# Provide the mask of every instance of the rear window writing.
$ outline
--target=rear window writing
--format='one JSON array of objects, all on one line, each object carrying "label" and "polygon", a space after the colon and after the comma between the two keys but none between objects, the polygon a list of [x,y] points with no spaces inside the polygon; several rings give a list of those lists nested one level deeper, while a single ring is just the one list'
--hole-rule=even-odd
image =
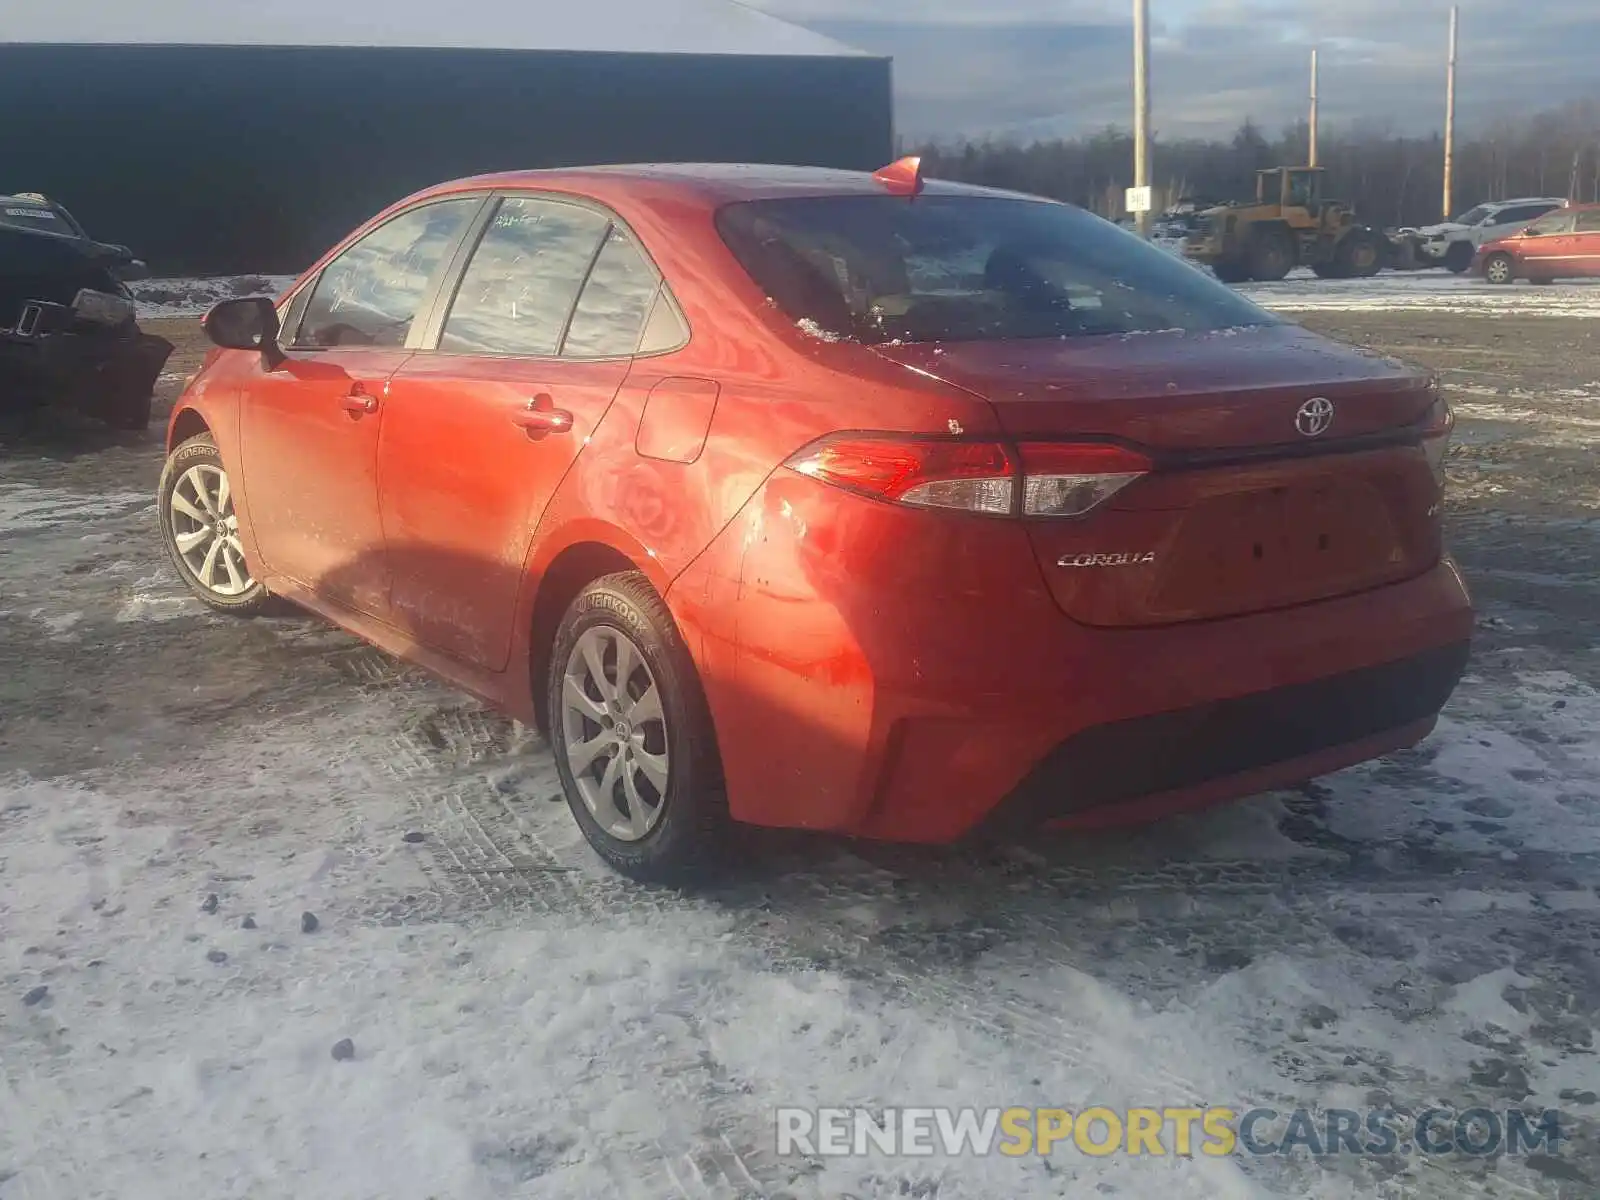
[{"label": "rear window writing", "polygon": [[1070,206],[1002,197],[922,195],[912,200],[888,196],[813,197],[740,202],[721,209],[716,220],[724,240],[756,283],[794,321],[829,336],[873,343],[1053,338],[1177,330],[1204,331],[1279,323],[1274,317],[1195,268],[1094,215]]}]

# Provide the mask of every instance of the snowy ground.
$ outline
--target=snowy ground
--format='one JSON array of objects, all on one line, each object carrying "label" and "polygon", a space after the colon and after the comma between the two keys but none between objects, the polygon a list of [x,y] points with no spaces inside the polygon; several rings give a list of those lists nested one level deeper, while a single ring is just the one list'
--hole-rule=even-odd
[{"label": "snowy ground", "polygon": [[294,282],[294,276],[246,275],[233,277],[147,279],[132,284],[140,320],[171,318],[200,317],[219,300],[257,296],[278,296]]},{"label": "snowy ground", "polygon": [[[513,1197],[1009,1200],[1112,1195],[1126,1199],[1593,1197],[1600,1182],[1594,1029],[1600,1007],[1600,498],[1592,458],[1600,379],[1587,322],[1354,315],[1337,330],[1444,366],[1464,406],[1452,534],[1484,612],[1475,664],[1436,736],[1417,750],[1303,788],[1126,836],[936,853],[783,837],[754,838],[746,871],[713,893],[691,897],[629,885],[597,868],[561,803],[551,761],[536,736],[313,620],[291,616],[241,623],[209,616],[187,600],[159,555],[151,500],[160,446],[64,420],[0,441],[0,1198],[286,1197],[468,1200]],[[1571,1137],[1558,1159],[1110,1159],[798,1160],[775,1156],[772,1111],[778,1105],[1093,1105],[1559,1107]],[[192,328],[174,325],[177,376],[198,350]]]},{"label": "snowy ground", "polygon": [[[1591,317],[1600,314],[1600,280],[1572,281],[1537,287],[1526,282],[1500,288],[1473,276],[1458,276],[1441,268],[1415,272],[1383,272],[1371,279],[1321,280],[1308,268],[1298,268],[1281,282],[1243,284],[1237,289],[1265,308],[1293,312],[1416,312],[1482,315],[1533,315]],[[1155,237],[1153,243],[1173,256],[1183,256],[1185,239]]]},{"label": "snowy ground", "polygon": [[1417,312],[1469,314],[1478,316],[1525,315],[1592,317],[1600,314],[1600,281],[1570,281],[1547,286],[1520,283],[1509,286],[1494,286],[1481,279],[1437,270],[1418,272],[1386,272],[1367,280],[1320,280],[1308,270],[1297,270],[1281,283],[1243,285],[1239,290],[1266,308],[1305,312]]}]

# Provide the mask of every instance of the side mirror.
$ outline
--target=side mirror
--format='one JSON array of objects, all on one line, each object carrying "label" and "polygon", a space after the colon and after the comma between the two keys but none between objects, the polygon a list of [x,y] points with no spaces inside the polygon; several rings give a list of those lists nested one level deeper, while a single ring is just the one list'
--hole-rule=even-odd
[{"label": "side mirror", "polygon": [[217,346],[232,349],[259,351],[265,368],[270,371],[286,360],[278,344],[280,327],[274,302],[265,296],[222,301],[213,306],[202,320],[202,326],[210,340]]}]

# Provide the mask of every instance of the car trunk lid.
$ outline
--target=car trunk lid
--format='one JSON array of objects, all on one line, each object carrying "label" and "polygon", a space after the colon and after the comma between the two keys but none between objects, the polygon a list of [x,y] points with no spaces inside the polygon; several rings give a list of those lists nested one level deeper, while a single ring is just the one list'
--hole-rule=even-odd
[{"label": "car trunk lid", "polygon": [[1332,343],[1291,325],[1273,325],[1199,333],[1165,333],[1020,342],[975,342],[878,347],[879,353],[915,370],[986,397],[1015,442],[1109,439],[1143,449],[1154,465],[1150,474],[1079,519],[1029,521],[1030,540],[1052,591],[1066,614],[1089,625],[1120,627],[1209,619],[1290,606],[1399,582],[1429,569],[1440,556],[1437,482],[1416,434],[1437,399],[1429,376],[1380,356]]}]

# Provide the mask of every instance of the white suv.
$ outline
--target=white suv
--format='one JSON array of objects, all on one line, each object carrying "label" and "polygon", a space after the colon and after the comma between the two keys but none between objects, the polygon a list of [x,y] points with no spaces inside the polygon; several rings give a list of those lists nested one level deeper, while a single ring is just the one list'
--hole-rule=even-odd
[{"label": "white suv", "polygon": [[1483,245],[1514,234],[1546,214],[1567,204],[1566,199],[1545,197],[1505,200],[1481,204],[1458,217],[1455,221],[1424,227],[1415,231],[1421,238],[1420,249],[1424,256],[1458,274],[1466,272],[1470,267],[1477,249]]}]

